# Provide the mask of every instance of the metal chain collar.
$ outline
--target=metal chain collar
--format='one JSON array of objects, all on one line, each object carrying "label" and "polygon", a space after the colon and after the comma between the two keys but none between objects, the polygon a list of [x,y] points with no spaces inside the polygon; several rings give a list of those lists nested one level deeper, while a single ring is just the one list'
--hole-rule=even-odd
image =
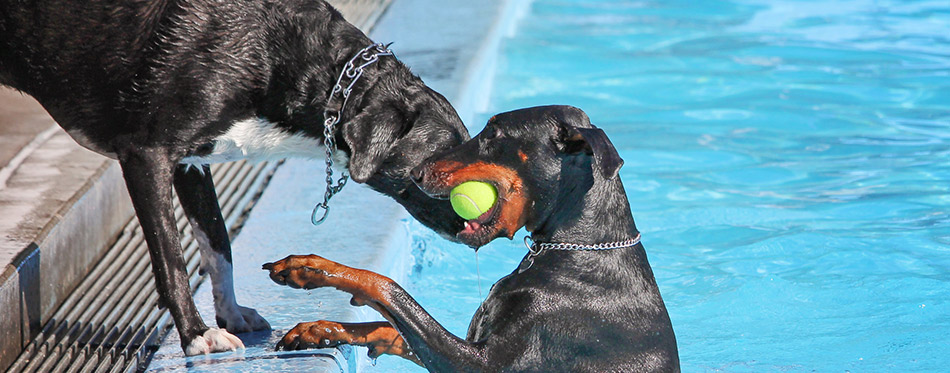
[{"label": "metal chain collar", "polygon": [[[333,180],[332,157],[336,150],[335,138],[336,126],[340,123],[343,111],[354,86],[362,75],[364,68],[378,61],[380,56],[394,56],[393,52],[388,49],[389,44],[376,43],[363,48],[350,59],[344,67],[330,93],[324,109],[324,144],[326,151],[326,189],[323,202],[316,205],[312,212],[311,219],[312,225],[319,225],[327,219],[329,211],[329,200],[336,194],[340,192],[345,185],[349,176],[346,170],[342,171],[341,176],[334,186]],[[342,95],[342,102],[337,110],[331,107],[335,97]],[[317,214],[322,208],[323,212],[321,217],[317,220]],[[344,78],[348,78],[349,82],[344,89]]]},{"label": "metal chain collar", "polygon": [[534,258],[541,254],[545,250],[585,251],[596,251],[616,249],[635,246],[640,243],[641,237],[639,232],[635,237],[627,240],[589,245],[570,243],[540,243],[534,242],[531,236],[525,236],[524,243],[529,252],[527,260],[527,266],[522,265],[523,268],[518,268],[520,273],[530,268],[533,264]]}]

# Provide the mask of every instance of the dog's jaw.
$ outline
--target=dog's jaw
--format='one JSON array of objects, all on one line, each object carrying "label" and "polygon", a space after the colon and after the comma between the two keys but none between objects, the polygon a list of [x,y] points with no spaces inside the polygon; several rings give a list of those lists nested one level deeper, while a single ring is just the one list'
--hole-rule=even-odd
[{"label": "dog's jaw", "polygon": [[496,188],[498,195],[495,205],[481,216],[468,221],[461,230],[456,232],[456,240],[477,249],[498,237],[507,237],[511,239],[518,230],[525,225],[526,211],[528,200],[522,180],[515,170],[504,166],[483,162],[465,164],[453,161],[437,161],[424,164],[419,168],[425,170],[425,177],[415,183],[432,198],[445,198],[453,187],[468,181],[483,181],[491,184]]}]

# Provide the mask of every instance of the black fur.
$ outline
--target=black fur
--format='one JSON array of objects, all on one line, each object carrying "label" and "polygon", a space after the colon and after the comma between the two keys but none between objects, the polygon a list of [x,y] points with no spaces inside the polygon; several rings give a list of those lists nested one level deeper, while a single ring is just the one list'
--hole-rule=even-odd
[{"label": "black fur", "polygon": [[[443,372],[470,371],[511,371],[632,372],[679,371],[679,360],[672,326],[642,245],[603,251],[546,250],[533,259],[526,255],[519,269],[497,282],[472,319],[465,341],[449,334],[401,288],[392,289],[390,319],[428,370]],[[602,131],[593,127],[582,110],[567,106],[545,106],[498,114],[477,137],[423,164],[414,171],[422,188],[434,195],[443,195],[447,186],[439,184],[438,175],[431,175],[431,164],[448,161],[469,164],[484,162],[516,170],[527,192],[526,227],[537,242],[593,244],[626,240],[638,235],[622,183],[616,175],[622,161]],[[527,160],[517,158],[520,150]]]},{"label": "black fur", "polygon": [[[171,310],[185,347],[208,329],[197,315],[188,286],[172,211],[172,183],[177,189],[188,216],[209,234],[215,250],[230,259],[230,249],[209,177],[176,168],[185,156],[206,154],[213,139],[227,131],[235,121],[261,117],[289,132],[322,140],[324,103],[345,62],[371,41],[323,0],[221,1],[194,0],[168,1],[126,0],[122,1],[0,0],[0,82],[34,96],[64,129],[86,139],[85,146],[118,159],[146,236],[162,303]],[[342,126],[335,137],[340,149],[350,156],[349,168],[352,178],[396,199],[425,224],[439,232],[455,232],[462,224],[446,204],[430,200],[409,180],[408,171],[428,157],[466,140],[468,135],[451,105],[394,58],[384,57],[365,72],[342,115]],[[314,154],[320,157],[324,149],[316,147]]]}]

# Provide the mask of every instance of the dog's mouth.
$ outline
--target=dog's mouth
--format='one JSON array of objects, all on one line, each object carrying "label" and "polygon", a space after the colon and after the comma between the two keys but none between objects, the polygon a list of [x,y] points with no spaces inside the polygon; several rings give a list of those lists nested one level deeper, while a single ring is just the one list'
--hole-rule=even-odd
[{"label": "dog's mouth", "polygon": [[445,200],[449,199],[451,190],[464,183],[471,181],[477,181],[491,184],[497,193],[495,202],[489,209],[476,218],[462,221],[455,234],[456,241],[477,249],[498,237],[506,236],[510,239],[517,230],[524,225],[524,214],[528,201],[523,182],[515,170],[504,166],[480,161],[473,163],[463,163],[455,161],[438,161],[416,169],[426,171],[416,175],[414,181],[425,194],[432,198]]},{"label": "dog's mouth", "polygon": [[456,234],[459,230],[463,229],[465,220],[454,212],[448,201],[433,199],[432,195],[426,193],[413,183],[395,195],[396,201],[403,205],[406,209],[415,219],[436,232],[442,237],[451,241],[457,241]]},{"label": "dog's mouth", "polygon": [[503,196],[500,194],[492,207],[476,218],[468,220],[463,223],[463,228],[456,234],[456,238],[461,242],[476,248],[485,244],[496,237],[500,229],[497,224],[504,200]]},{"label": "dog's mouth", "polygon": [[[486,244],[498,236],[501,230],[499,222],[503,207],[506,202],[505,193],[503,187],[498,183],[491,180],[475,180],[489,183],[496,188],[498,195],[494,204],[485,212],[473,219],[465,220],[455,236],[457,241],[476,249]],[[471,180],[461,180],[450,186],[443,185],[439,186],[427,185],[429,188],[422,188],[429,196],[429,197],[447,201],[450,196],[449,191],[458,185]]]}]

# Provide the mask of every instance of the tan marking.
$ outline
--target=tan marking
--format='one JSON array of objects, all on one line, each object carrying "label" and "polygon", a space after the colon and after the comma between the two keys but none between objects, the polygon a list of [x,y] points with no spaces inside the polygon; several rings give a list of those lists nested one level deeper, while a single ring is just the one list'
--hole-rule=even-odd
[{"label": "tan marking", "polygon": [[423,365],[402,337],[388,322],[343,323],[321,320],[321,321],[301,323],[296,326],[282,338],[282,344],[288,345],[296,339],[304,344],[319,347],[332,347],[345,344],[364,346],[370,348],[370,356],[374,358],[384,354],[399,356],[420,365]]},{"label": "tan marking", "polygon": [[[393,288],[394,282],[389,278],[370,271],[349,267],[315,255],[293,255],[274,263],[266,264],[264,268],[269,269],[271,278],[276,280],[281,279],[286,282],[293,283],[302,288],[333,287],[353,295],[355,300],[363,304],[378,303],[385,307],[390,306],[389,290]],[[280,273],[285,270],[290,270],[282,279]]]},{"label": "tan marking", "polygon": [[494,183],[498,189],[499,200],[503,201],[498,217],[499,232],[510,238],[525,224],[526,214],[527,198],[522,180],[516,171],[507,167],[481,161],[470,164],[464,164],[453,161],[434,162],[430,169],[434,180],[442,187],[453,187],[467,181],[476,180]]},{"label": "tan marking", "polygon": [[523,163],[525,163],[528,161],[528,157],[520,148],[517,152],[517,154]]},{"label": "tan marking", "polygon": [[[326,259],[316,255],[291,255],[277,262],[265,264],[264,268],[269,270],[272,279],[286,283],[292,283],[302,288],[333,287],[353,295],[353,302],[358,305],[369,305],[378,311],[388,320],[393,320],[386,307],[391,307],[390,291],[397,285],[391,279],[370,271],[349,267]],[[299,324],[282,338],[282,344],[286,345],[296,339],[314,346],[327,347],[342,344],[355,344],[369,347],[374,357],[384,354],[397,355],[422,365],[396,329],[386,322],[345,324],[325,321]]]}]

